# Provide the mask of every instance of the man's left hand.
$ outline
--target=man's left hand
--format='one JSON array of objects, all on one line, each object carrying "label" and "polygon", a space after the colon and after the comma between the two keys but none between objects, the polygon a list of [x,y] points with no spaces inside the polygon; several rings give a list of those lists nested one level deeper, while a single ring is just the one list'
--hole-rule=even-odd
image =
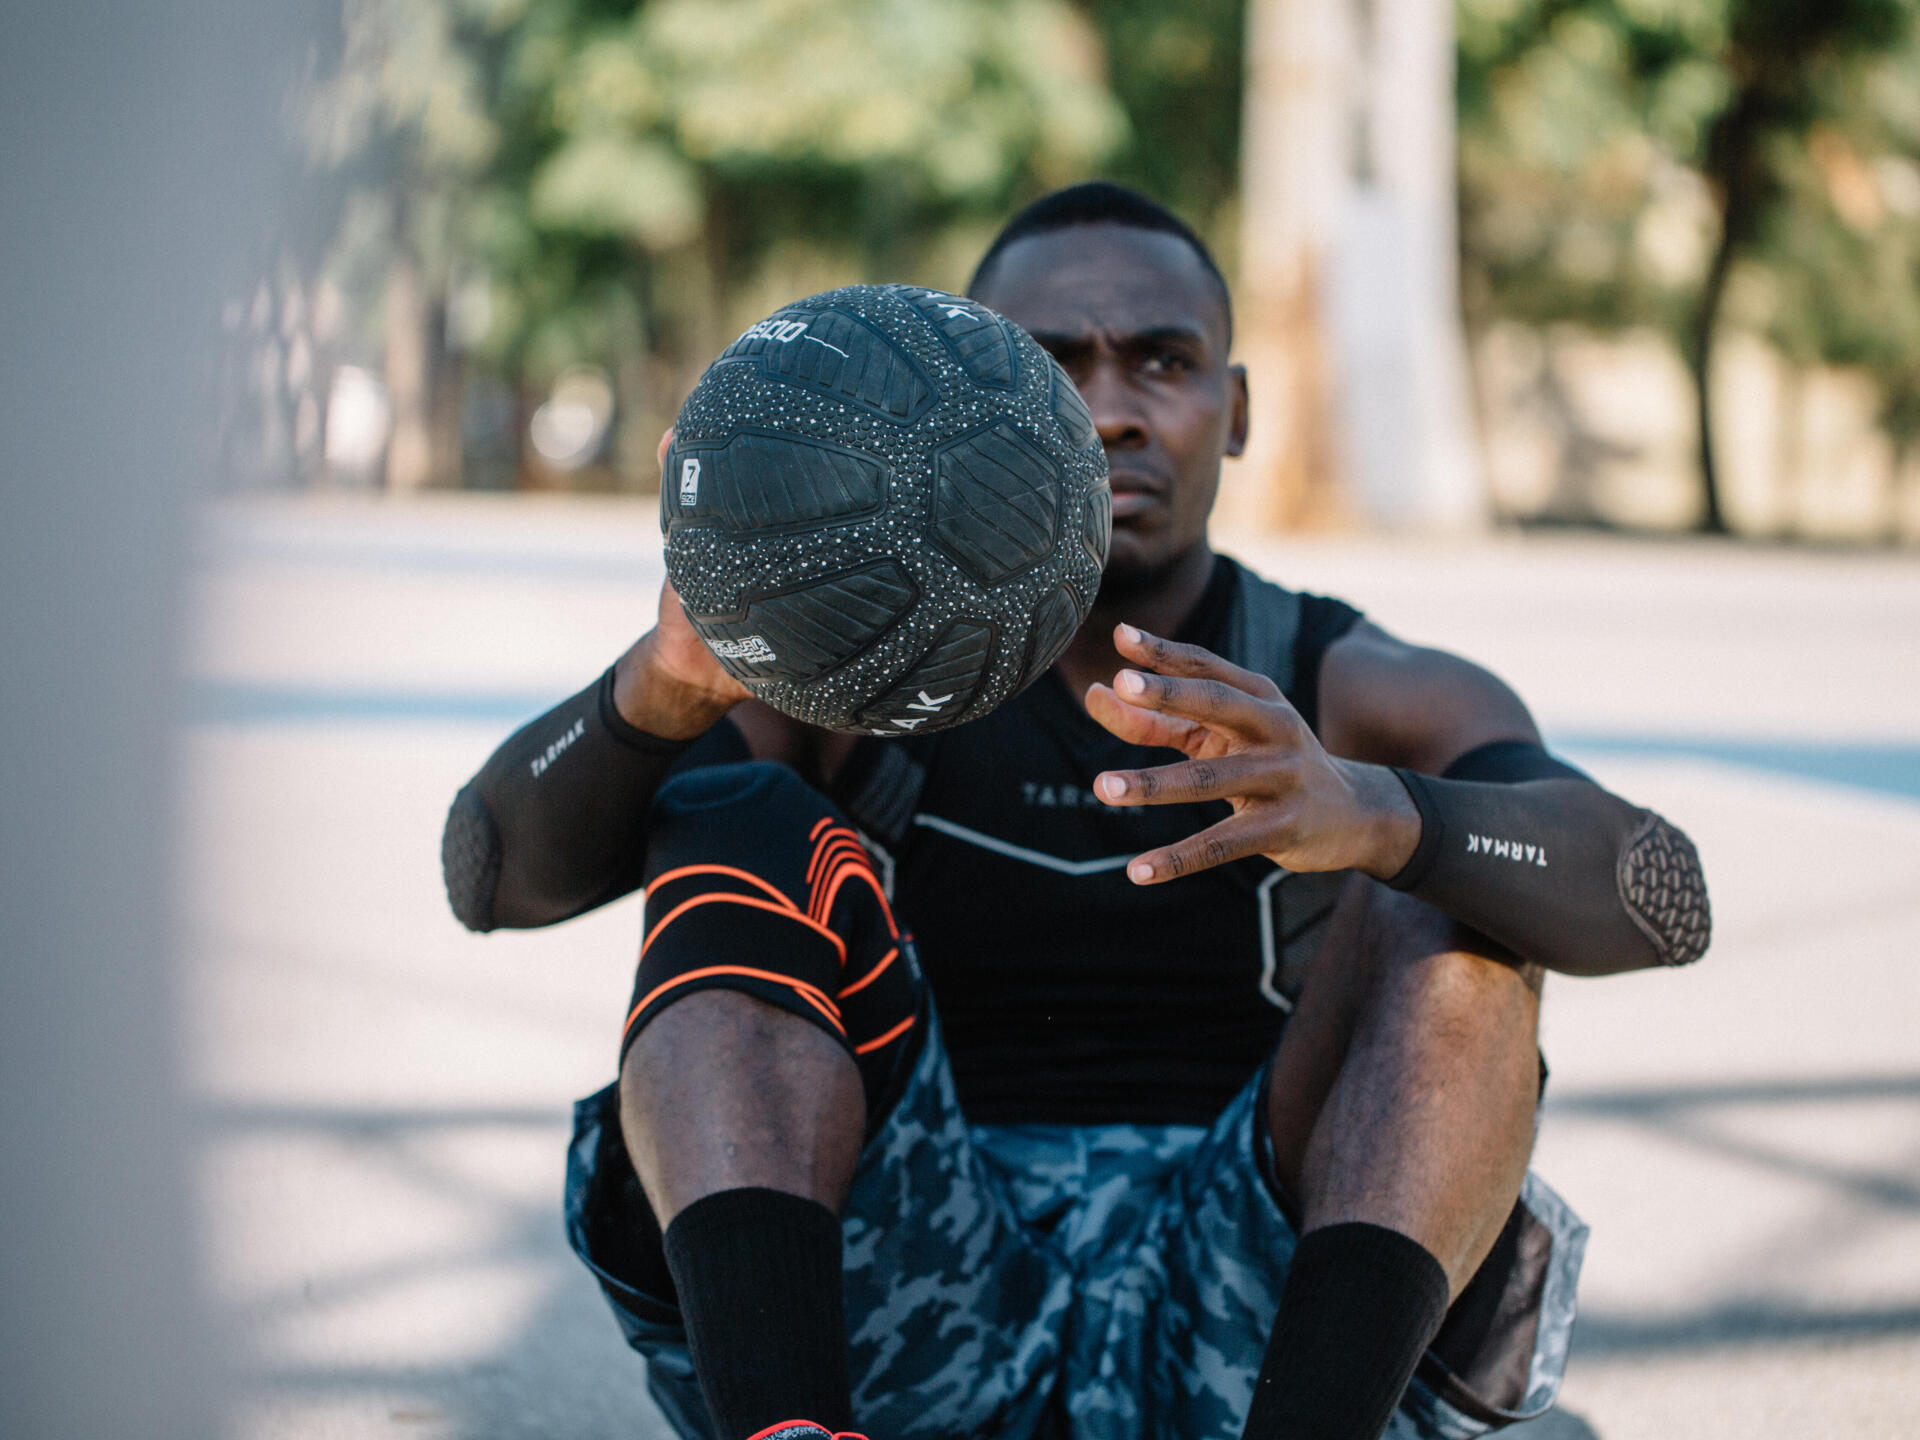
[{"label": "man's left hand", "polygon": [[1129,805],[1228,801],[1234,814],[1176,844],[1144,853],[1129,863],[1128,877],[1137,884],[1156,883],[1259,854],[1292,871],[1356,870],[1384,879],[1403,867],[1420,840],[1420,816],[1400,780],[1387,768],[1331,757],[1272,680],[1232,664],[1201,647],[1172,642],[1124,624],[1115,627],[1115,649],[1136,668],[1121,669],[1112,687],[1096,684],[1087,690],[1086,708],[1109,732],[1136,745],[1179,749],[1187,759],[1151,769],[1103,771],[1094,790],[1109,805]]}]

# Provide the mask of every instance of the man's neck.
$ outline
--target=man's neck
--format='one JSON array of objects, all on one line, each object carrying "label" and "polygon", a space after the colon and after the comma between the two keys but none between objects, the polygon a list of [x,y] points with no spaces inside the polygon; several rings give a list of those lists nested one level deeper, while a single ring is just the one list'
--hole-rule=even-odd
[{"label": "man's neck", "polygon": [[1112,646],[1114,625],[1124,622],[1160,636],[1171,636],[1185,623],[1201,599],[1213,574],[1215,554],[1203,538],[1155,584],[1114,596],[1103,593],[1055,666],[1077,700],[1082,699],[1088,686],[1096,682],[1111,683],[1117,670],[1126,663]]}]

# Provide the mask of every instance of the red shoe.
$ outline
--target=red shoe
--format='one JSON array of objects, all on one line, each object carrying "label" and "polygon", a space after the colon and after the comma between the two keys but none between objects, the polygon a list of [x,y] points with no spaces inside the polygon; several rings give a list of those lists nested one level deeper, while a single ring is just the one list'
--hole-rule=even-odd
[{"label": "red shoe", "polygon": [[786,1420],[765,1428],[751,1436],[747,1440],[868,1440],[865,1436],[852,1432],[831,1432],[817,1423],[805,1420]]}]

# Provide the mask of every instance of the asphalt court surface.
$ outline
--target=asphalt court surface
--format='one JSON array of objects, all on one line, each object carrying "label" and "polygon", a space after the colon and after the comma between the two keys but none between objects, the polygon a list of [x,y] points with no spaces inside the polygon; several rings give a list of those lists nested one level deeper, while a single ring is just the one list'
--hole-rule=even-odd
[{"label": "asphalt court surface", "polygon": [[[650,621],[661,570],[653,507],[644,503],[445,498],[406,506],[310,501],[222,506],[204,524],[182,775],[191,1078],[208,1123],[203,1187],[208,1268],[244,1365],[236,1437],[665,1437],[642,1374],[560,1236],[559,1194],[568,1104],[608,1080],[639,931],[633,899],[547,932],[470,937],[447,914],[438,873],[438,828],[452,794],[509,728],[590,681]],[[1716,902],[1715,945],[1693,971],[1548,984],[1544,1036],[1554,1075],[1534,1163],[1594,1226],[1564,1406],[1534,1437],[1920,1436],[1920,563],[1912,556],[1501,535],[1480,541],[1220,541],[1283,583],[1343,595],[1396,631],[1488,662],[1527,697],[1555,745],[1612,787],[1675,818],[1700,842]]]}]

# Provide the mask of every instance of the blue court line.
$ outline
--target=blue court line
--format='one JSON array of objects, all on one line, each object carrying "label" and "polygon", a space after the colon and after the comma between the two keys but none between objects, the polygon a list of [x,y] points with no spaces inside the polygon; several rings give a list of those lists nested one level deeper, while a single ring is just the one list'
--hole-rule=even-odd
[{"label": "blue court line", "polygon": [[202,680],[190,685],[186,713],[190,725],[261,726],[304,724],[483,723],[513,726],[535,717],[566,697],[567,692],[443,692],[307,686]]},{"label": "blue court line", "polygon": [[1575,756],[1666,757],[1704,759],[1747,768],[1920,800],[1920,743],[1868,742],[1820,742],[1568,732],[1552,735],[1552,745]]},{"label": "blue court line", "polygon": [[[202,681],[190,687],[187,719],[199,725],[264,726],[296,724],[348,724],[471,723],[510,727],[533,718],[565,697],[564,691],[433,691]],[[1577,760],[1612,756],[1701,759],[1920,801],[1920,742],[1805,742],[1719,737],[1568,731],[1553,733],[1549,743]]]}]

